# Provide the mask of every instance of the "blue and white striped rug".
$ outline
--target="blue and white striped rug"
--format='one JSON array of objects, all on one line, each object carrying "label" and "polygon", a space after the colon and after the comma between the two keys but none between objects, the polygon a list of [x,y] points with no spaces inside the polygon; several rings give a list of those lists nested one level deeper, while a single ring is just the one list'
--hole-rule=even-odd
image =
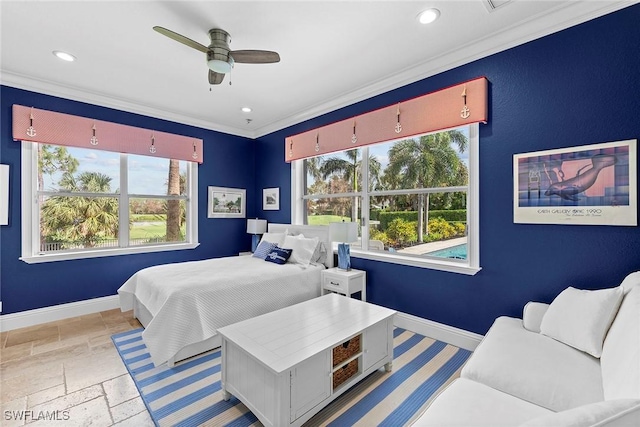
[{"label": "blue and white striped rug", "polygon": [[[367,377],[308,421],[304,426],[403,426],[414,420],[442,388],[458,376],[462,365],[470,355],[469,351],[446,344],[400,328],[394,328],[394,356],[392,373],[385,373],[383,368]],[[222,400],[220,388],[220,353],[219,348],[177,364],[171,369],[164,364],[155,368],[141,337],[142,328],[114,335],[112,339],[120,355],[135,383],[145,404],[157,426],[262,426],[255,416],[234,396],[228,401]]]}]

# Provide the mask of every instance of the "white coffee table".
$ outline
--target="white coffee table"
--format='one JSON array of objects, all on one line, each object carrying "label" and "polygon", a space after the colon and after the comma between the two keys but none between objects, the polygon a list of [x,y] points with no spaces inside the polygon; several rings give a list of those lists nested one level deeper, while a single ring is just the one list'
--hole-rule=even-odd
[{"label": "white coffee table", "polygon": [[335,294],[330,294],[218,329],[222,339],[222,383],[223,399],[228,400],[232,394],[245,404],[265,426],[299,426],[363,378],[383,366],[390,372],[393,355],[393,310]]}]

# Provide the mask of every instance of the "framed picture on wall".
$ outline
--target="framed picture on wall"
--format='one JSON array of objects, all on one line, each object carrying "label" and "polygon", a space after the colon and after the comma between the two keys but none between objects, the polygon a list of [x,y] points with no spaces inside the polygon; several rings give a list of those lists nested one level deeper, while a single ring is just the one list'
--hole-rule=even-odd
[{"label": "framed picture on wall", "polygon": [[279,187],[274,188],[267,188],[263,189],[263,210],[280,210],[279,191]]},{"label": "framed picture on wall", "polygon": [[246,189],[229,188],[209,186],[208,189],[208,218],[246,218]]},{"label": "framed picture on wall", "polygon": [[2,164],[0,167],[0,225],[8,225],[9,199],[9,165]]},{"label": "framed picture on wall", "polygon": [[557,224],[606,225],[637,226],[637,139],[513,155],[514,181],[514,223]]}]

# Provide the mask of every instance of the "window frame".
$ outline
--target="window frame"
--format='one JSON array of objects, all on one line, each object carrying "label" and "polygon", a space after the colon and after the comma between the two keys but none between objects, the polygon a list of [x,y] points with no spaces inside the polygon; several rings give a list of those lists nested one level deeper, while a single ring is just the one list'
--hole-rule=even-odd
[{"label": "window frame", "polygon": [[[198,235],[198,165],[192,162],[187,162],[187,180],[189,184],[187,191],[186,204],[187,225],[184,242],[174,243],[157,243],[152,245],[122,246],[115,248],[111,248],[72,250],[53,253],[39,253],[40,227],[40,214],[37,184],[38,156],[37,143],[27,142],[21,142],[21,194],[22,198],[21,207],[21,255],[19,259],[29,264],[123,255],[193,249],[199,246]],[[120,153],[120,193],[115,193],[108,195],[119,199],[119,217],[121,233],[119,237],[119,243],[129,242],[128,217],[129,199],[142,197],[169,198],[161,195],[148,195],[128,194],[127,187],[128,163],[128,154]]]},{"label": "window frame", "polygon": [[[429,269],[458,273],[468,275],[474,275],[480,271],[479,230],[479,123],[468,124],[469,136],[469,181],[468,186],[447,188],[447,191],[463,188],[467,193],[467,258],[466,262],[432,258],[421,258],[386,252],[367,250],[368,240],[368,227],[362,227],[362,249],[352,247],[350,251],[352,257]],[[305,216],[304,208],[305,199],[314,198],[313,195],[305,197],[306,177],[304,166],[304,159],[291,161],[291,223],[299,225],[304,224]],[[361,173],[363,181],[360,191],[352,193],[321,195],[325,197],[360,197],[361,201],[360,205],[363,218],[361,218],[364,224],[369,224],[369,215],[370,197],[381,192],[369,191],[368,162],[363,162],[363,167]],[[429,189],[415,192],[408,189],[406,190],[385,191],[384,193],[395,192],[402,193],[435,192],[439,189]],[[363,159],[368,157],[368,146],[360,146],[363,151]],[[444,129],[433,133],[446,131],[450,129]]]}]

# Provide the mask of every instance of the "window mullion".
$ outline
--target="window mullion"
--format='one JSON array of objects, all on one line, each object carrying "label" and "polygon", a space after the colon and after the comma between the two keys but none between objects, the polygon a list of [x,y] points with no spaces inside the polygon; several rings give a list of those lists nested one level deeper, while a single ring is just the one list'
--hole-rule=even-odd
[{"label": "window mullion", "polygon": [[369,214],[370,210],[369,189],[369,147],[363,147],[362,152],[362,166],[361,170],[362,176],[362,186],[361,191],[362,195],[361,200],[361,214],[360,218],[361,228],[361,246],[363,250],[368,250],[369,232]]},{"label": "window mullion", "polygon": [[[39,159],[38,158],[38,145],[29,143],[23,142],[23,149],[29,150],[30,156],[23,156],[28,158],[28,164],[29,168],[26,174],[23,173],[23,179],[28,179],[30,184],[23,182],[23,185],[31,189],[27,200],[29,200],[29,207],[23,214],[22,220],[25,221],[25,215],[29,216],[30,226],[22,226],[23,231],[22,242],[30,242],[30,248],[25,248],[31,257],[40,253],[40,207],[41,199],[38,190],[38,184],[37,175]],[[23,257],[27,254],[23,251]],[[23,162],[23,167],[27,166]]]},{"label": "window mullion", "polygon": [[129,247],[129,206],[128,183],[128,155],[120,153],[120,193],[118,197],[119,203],[119,220],[118,237],[119,247],[124,248]]}]

